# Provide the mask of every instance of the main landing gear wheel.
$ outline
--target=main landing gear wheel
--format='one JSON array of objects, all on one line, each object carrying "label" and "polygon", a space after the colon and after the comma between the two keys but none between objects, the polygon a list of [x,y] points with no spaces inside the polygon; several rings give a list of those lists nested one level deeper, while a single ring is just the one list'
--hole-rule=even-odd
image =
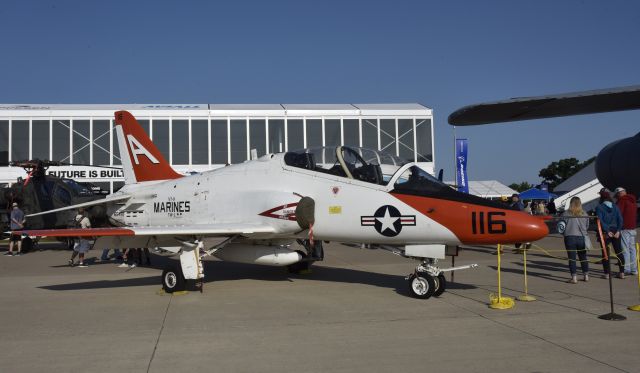
[{"label": "main landing gear wheel", "polygon": [[179,265],[174,265],[164,269],[162,275],[162,286],[164,291],[168,293],[172,293],[178,291],[184,291],[186,288],[186,281],[182,273],[182,271]]},{"label": "main landing gear wheel", "polygon": [[435,284],[435,289],[433,293],[433,296],[438,297],[445,291],[446,287],[446,280],[443,274],[441,274],[434,278]]},{"label": "main landing gear wheel", "polygon": [[409,277],[409,287],[412,295],[417,298],[422,299],[428,299],[433,295],[436,288],[435,281],[433,277],[429,275],[425,274],[420,277],[414,274]]}]

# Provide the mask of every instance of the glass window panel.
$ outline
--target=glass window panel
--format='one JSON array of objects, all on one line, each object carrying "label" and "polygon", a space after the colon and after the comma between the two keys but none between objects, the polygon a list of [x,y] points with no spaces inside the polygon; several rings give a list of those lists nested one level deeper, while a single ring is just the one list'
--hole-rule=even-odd
[{"label": "glass window panel", "polygon": [[113,121],[109,121],[112,129],[111,134],[112,132],[113,142],[113,158],[112,156],[113,161],[113,165],[121,165],[121,162],[119,152],[119,146],[116,132]]},{"label": "glass window panel", "polygon": [[212,164],[228,164],[228,151],[227,120],[211,120],[211,135],[212,157]]},{"label": "glass window panel", "polygon": [[380,119],[380,134],[381,150],[391,154],[396,154],[395,143],[395,119]]},{"label": "glass window panel", "polygon": [[250,127],[250,149],[256,149],[258,157],[266,154],[266,121],[263,119],[250,119],[249,123]]},{"label": "glass window panel", "polygon": [[287,119],[287,133],[288,151],[296,150],[304,149],[304,143],[303,120],[299,119]]},{"label": "glass window panel", "polygon": [[192,120],[192,164],[208,164],[208,120]]},{"label": "glass window panel", "polygon": [[0,163],[8,163],[9,160],[8,149],[9,130],[8,132],[9,122],[3,119],[0,123]]},{"label": "glass window panel", "polygon": [[73,120],[73,164],[91,165],[90,158],[90,120]]},{"label": "glass window panel", "polygon": [[306,119],[306,130],[307,148],[318,147],[322,147],[322,120],[318,119]]},{"label": "glass window panel", "polygon": [[116,181],[114,181],[113,184],[113,192],[116,192],[124,186],[124,182]]},{"label": "glass window panel", "polygon": [[189,132],[188,124],[188,120],[178,120],[174,119],[172,122],[172,151],[173,153],[172,164],[179,165],[189,165],[189,140],[188,136]]},{"label": "glass window panel", "polygon": [[53,119],[52,123],[53,129],[52,145],[53,157],[53,161],[61,161],[68,162],[70,154],[69,149],[70,120],[65,120]]},{"label": "glass window panel", "polygon": [[399,154],[400,157],[408,161],[414,161],[414,149],[413,126],[413,119],[398,119],[398,132]]},{"label": "glass window panel", "polygon": [[362,118],[362,147],[375,150],[378,150],[378,138],[377,119],[369,118]]},{"label": "glass window panel", "polygon": [[359,147],[359,121],[356,119],[344,119],[343,122],[344,141],[344,145]]},{"label": "glass window panel", "polygon": [[169,153],[169,120],[155,120],[155,118],[152,122],[153,128],[153,141],[156,146],[168,162],[170,160]]},{"label": "glass window panel", "polygon": [[247,139],[246,120],[239,120],[235,119],[230,121],[231,139],[231,164],[241,163],[247,160]]},{"label": "glass window panel", "polygon": [[269,146],[268,153],[274,153],[283,152],[285,151],[284,128],[284,119],[269,119]]},{"label": "glass window panel", "polygon": [[49,141],[50,133],[49,128],[50,120],[33,120],[32,123],[32,158],[36,159],[45,160],[49,160]]},{"label": "glass window panel", "polygon": [[[109,140],[110,130],[110,120],[93,120],[93,163],[96,165],[109,165],[110,147]],[[114,142],[114,147],[118,148],[117,142]]]},{"label": "glass window panel", "polygon": [[433,160],[432,149],[431,126],[431,119],[416,119],[416,142],[418,162],[430,162]]},{"label": "glass window panel", "polygon": [[12,145],[11,160],[25,160],[29,159],[29,121],[23,120],[12,120]]},{"label": "glass window panel", "polygon": [[148,120],[137,120],[140,125],[143,129],[148,136],[150,132],[149,131],[150,121]]},{"label": "glass window panel", "polygon": [[334,146],[341,145],[341,134],[340,119],[325,119],[325,146]]}]

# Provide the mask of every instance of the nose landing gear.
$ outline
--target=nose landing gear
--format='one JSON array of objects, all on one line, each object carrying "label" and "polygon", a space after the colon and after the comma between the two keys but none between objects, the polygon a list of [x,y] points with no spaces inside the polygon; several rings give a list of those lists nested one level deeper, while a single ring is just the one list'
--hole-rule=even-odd
[{"label": "nose landing gear", "polygon": [[474,264],[444,269],[440,269],[437,265],[437,259],[427,258],[423,258],[420,265],[416,267],[416,271],[405,278],[408,282],[411,295],[420,299],[427,299],[433,296],[437,297],[443,294],[446,289],[446,280],[444,276],[444,272],[478,267],[478,265]]}]

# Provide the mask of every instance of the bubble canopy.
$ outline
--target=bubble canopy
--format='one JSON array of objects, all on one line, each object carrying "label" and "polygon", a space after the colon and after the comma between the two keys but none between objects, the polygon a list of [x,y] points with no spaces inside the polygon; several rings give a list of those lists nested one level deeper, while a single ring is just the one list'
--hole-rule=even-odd
[{"label": "bubble canopy", "polygon": [[[420,179],[426,181],[430,184],[436,183],[440,186],[446,186],[425,171],[414,164],[392,155],[383,152],[365,148],[341,146],[330,146],[304,149],[296,151],[287,152],[284,157],[285,164],[322,173],[348,178],[386,186],[389,180],[394,180],[396,186],[410,180],[417,180],[418,174]],[[398,177],[394,177],[395,173],[399,173]]]}]

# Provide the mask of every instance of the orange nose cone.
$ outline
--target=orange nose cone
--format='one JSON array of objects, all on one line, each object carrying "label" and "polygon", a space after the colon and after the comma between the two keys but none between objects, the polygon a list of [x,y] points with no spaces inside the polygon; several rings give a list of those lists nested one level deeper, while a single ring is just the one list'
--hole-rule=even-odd
[{"label": "orange nose cone", "polygon": [[549,230],[543,219],[523,213],[515,212],[510,218],[511,232],[507,233],[509,243],[530,242],[540,240],[549,234]]}]

